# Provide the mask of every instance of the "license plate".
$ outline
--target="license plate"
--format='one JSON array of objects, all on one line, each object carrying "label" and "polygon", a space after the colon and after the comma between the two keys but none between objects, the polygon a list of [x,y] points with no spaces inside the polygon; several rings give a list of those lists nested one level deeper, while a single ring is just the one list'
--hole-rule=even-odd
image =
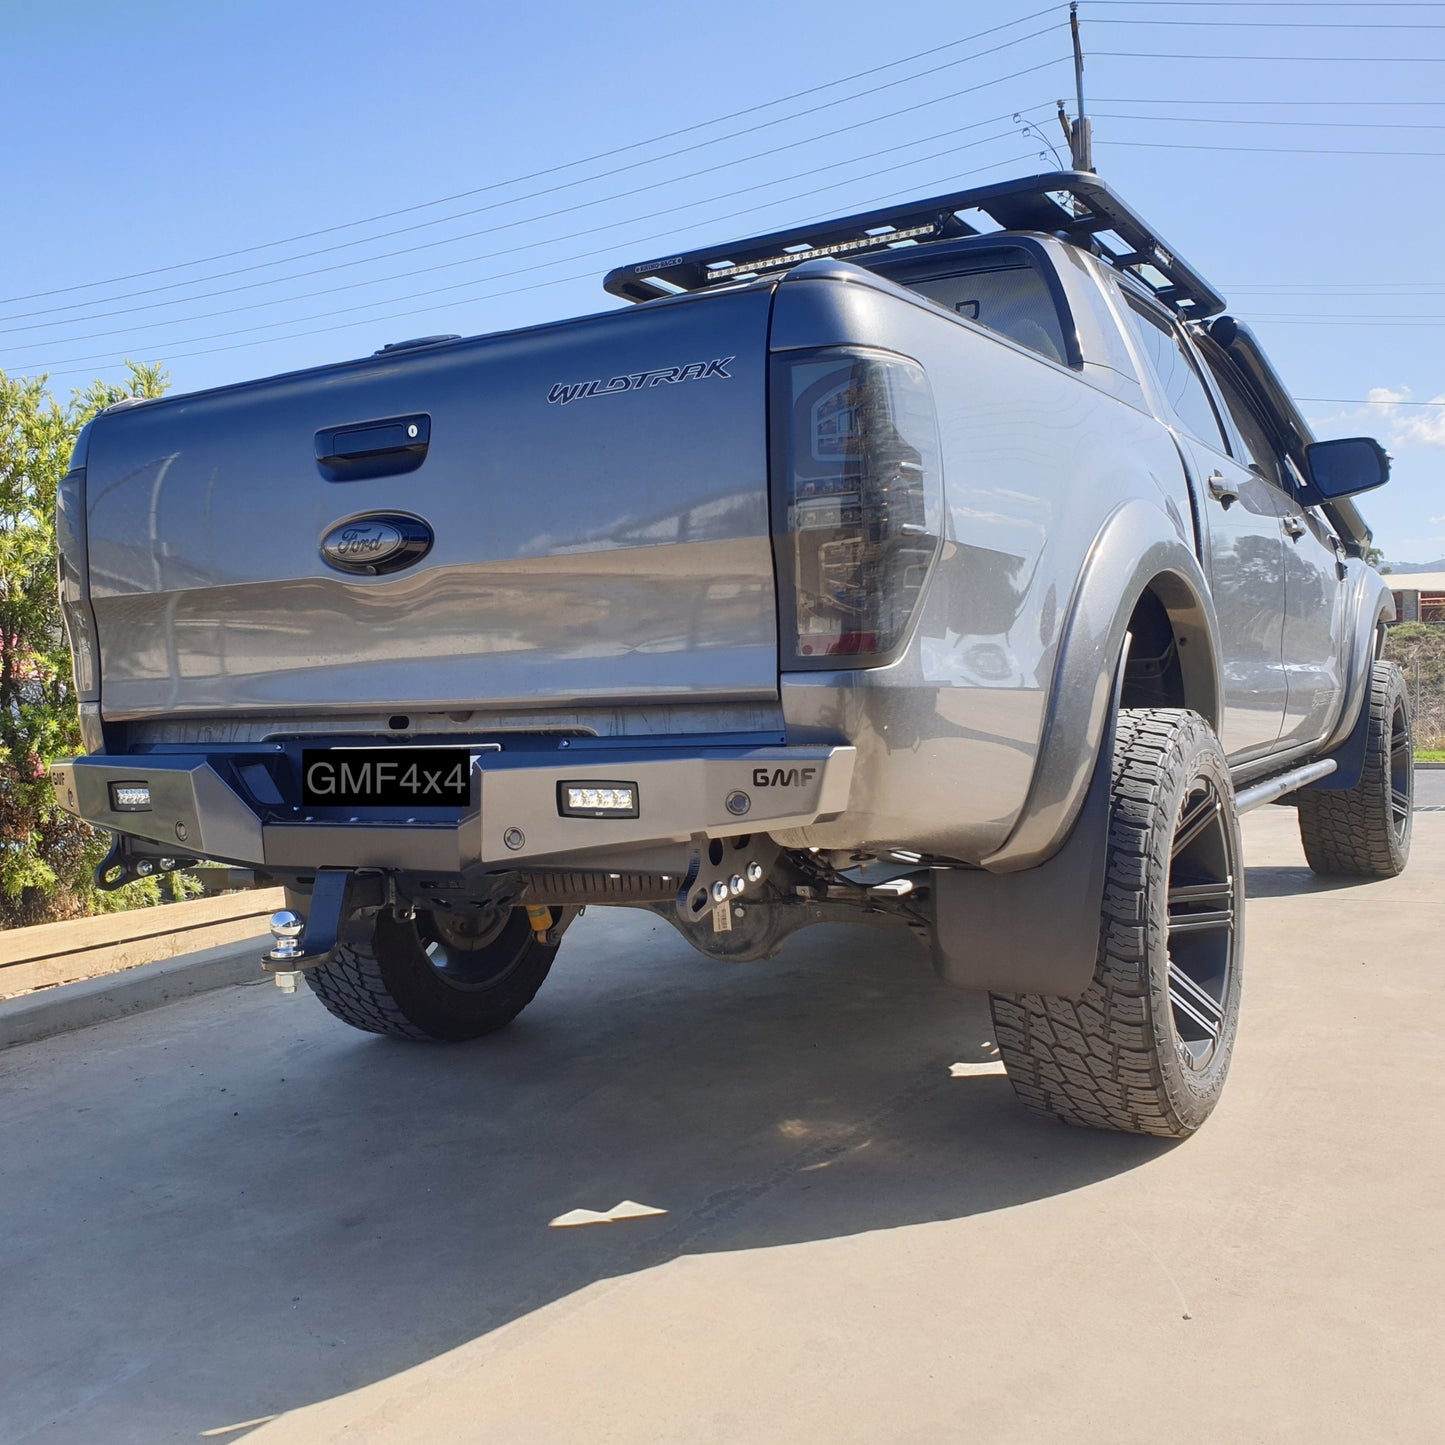
[{"label": "license plate", "polygon": [[467,748],[369,748],[303,749],[303,804],[307,806],[467,806],[470,801],[471,756]]}]

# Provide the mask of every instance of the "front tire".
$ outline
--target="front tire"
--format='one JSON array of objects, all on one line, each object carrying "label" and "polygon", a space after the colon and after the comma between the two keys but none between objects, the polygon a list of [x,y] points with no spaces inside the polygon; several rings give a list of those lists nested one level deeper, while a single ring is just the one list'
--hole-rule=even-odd
[{"label": "front tire", "polygon": [[511,909],[485,920],[418,911],[413,919],[398,918],[389,909],[378,914],[369,941],[339,943],[326,963],[304,971],[309,987],[333,1015],[363,1031],[415,1040],[464,1041],[504,1028],[530,1003],[550,970],[557,949],[539,943],[523,909]]},{"label": "front tire", "polygon": [[1365,752],[1361,775],[1354,788],[1337,790],[1305,789],[1297,794],[1301,839],[1310,869],[1324,875],[1382,878],[1398,876],[1408,862],[1412,829],[1413,793],[1413,733],[1405,677],[1394,663],[1376,662],[1372,667],[1370,691],[1364,705],[1368,709]]},{"label": "front tire", "polygon": [[1186,1137],[1205,1121],[1222,1092],[1235,1041],[1240,1001],[1244,894],[1240,842],[1231,777],[1221,746],[1202,717],[1182,709],[1141,709],[1120,712],[1112,766],[1110,817],[1095,976],[1079,1000],[1039,995],[992,995],[995,1038],[1015,1091],[1029,1108],[1072,1124],[1171,1138]]}]

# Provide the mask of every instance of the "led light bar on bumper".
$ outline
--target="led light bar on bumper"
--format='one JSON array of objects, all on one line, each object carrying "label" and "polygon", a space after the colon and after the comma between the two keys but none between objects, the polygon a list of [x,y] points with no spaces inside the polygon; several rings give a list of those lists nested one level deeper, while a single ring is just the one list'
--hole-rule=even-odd
[{"label": "led light bar on bumper", "polygon": [[126,812],[151,810],[151,793],[149,785],[145,783],[126,783],[112,782],[110,786],[111,805],[117,811]]},{"label": "led light bar on bumper", "polygon": [[559,814],[565,817],[603,818],[635,818],[639,816],[638,790],[634,783],[590,782],[563,782],[558,789]]},{"label": "led light bar on bumper", "polygon": [[794,667],[874,666],[893,660],[905,644],[929,574],[941,544],[943,503],[940,448],[932,392],[922,367],[910,359],[883,352],[832,348],[775,358],[774,415],[785,420],[775,441],[774,474],[784,479],[774,514],[774,535],[784,609],[791,612]]}]

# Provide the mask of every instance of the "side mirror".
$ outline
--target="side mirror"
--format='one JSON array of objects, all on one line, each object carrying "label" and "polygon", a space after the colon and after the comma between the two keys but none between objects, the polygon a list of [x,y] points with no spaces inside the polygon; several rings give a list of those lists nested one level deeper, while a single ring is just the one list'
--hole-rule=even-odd
[{"label": "side mirror", "polygon": [[1389,479],[1391,459],[1377,440],[1367,437],[1315,441],[1305,447],[1307,484],[1301,491],[1300,500],[1307,505],[1314,505],[1347,497],[1381,486]]}]

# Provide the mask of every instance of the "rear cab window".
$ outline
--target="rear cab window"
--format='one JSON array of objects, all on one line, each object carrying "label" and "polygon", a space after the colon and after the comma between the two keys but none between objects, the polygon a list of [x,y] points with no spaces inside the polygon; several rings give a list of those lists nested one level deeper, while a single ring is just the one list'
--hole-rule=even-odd
[{"label": "rear cab window", "polygon": [[900,260],[890,257],[869,267],[888,279],[923,296],[953,314],[979,324],[1059,364],[1073,365],[1061,315],[1057,280],[1046,275],[1029,251],[1021,246],[992,247],[974,254]]}]

